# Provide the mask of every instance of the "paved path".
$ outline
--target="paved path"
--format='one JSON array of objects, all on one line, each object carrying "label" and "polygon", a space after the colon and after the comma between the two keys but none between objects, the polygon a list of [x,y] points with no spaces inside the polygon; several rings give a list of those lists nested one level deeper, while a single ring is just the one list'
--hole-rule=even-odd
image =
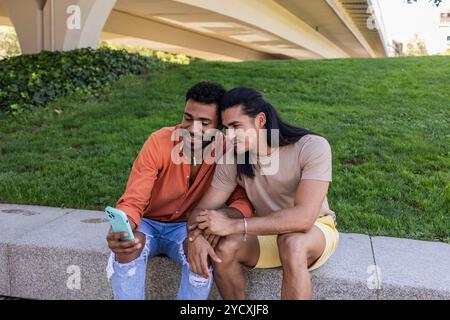
[{"label": "paved path", "polygon": [[[106,277],[105,268],[109,252],[105,239],[109,225],[102,212],[82,210],[8,204],[0,204],[0,295],[36,299],[110,299],[112,295],[110,285]],[[361,234],[350,234],[342,233],[338,249],[324,266],[313,272],[314,295],[315,299],[450,299],[450,244],[384,237],[371,237]],[[158,257],[150,260],[147,275],[147,299],[175,299],[180,273],[180,267],[164,257]],[[254,299],[278,299],[283,271],[279,269],[254,270],[249,273],[248,297]],[[217,291],[214,287],[210,299],[218,298]]]}]

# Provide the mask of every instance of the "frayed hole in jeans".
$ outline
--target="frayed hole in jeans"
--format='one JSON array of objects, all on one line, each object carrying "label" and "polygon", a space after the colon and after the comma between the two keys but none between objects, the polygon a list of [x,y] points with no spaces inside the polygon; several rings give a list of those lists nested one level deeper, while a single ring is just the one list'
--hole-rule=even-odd
[{"label": "frayed hole in jeans", "polygon": [[178,243],[178,253],[182,260],[182,265],[186,264],[188,263],[184,250],[184,241],[182,241]]},{"label": "frayed hole in jeans", "polygon": [[191,271],[189,274],[189,283],[195,287],[202,287],[207,285],[210,283],[210,279],[205,278]]},{"label": "frayed hole in jeans", "polygon": [[113,262],[115,259],[114,253],[112,251],[108,259],[106,270],[107,276],[107,278],[109,281],[114,273]]},{"label": "frayed hole in jeans", "polygon": [[136,267],[133,267],[136,261],[136,260],[144,258],[144,259],[148,256],[150,248],[150,242],[153,237],[152,235],[148,235],[144,233],[143,232],[145,240],[144,247],[142,251],[140,256],[134,260],[127,263],[122,264],[117,262],[115,256],[115,255],[112,251],[108,259],[107,265],[106,269],[107,279],[110,280],[115,271],[114,270],[114,264],[119,267],[122,268],[132,267],[129,271],[127,272],[128,276],[133,276],[136,272]]},{"label": "frayed hole in jeans", "polygon": [[[195,287],[201,287],[208,286],[212,283],[211,279],[206,278],[202,276],[191,271],[189,271],[189,283]],[[183,266],[184,264],[189,265],[184,250],[184,241],[180,241],[182,242],[178,243],[179,247],[178,249],[179,251],[179,256],[181,257]],[[211,275],[212,273],[212,267],[209,267],[209,271]]]},{"label": "frayed hole in jeans", "polygon": [[131,268],[129,271],[128,269],[127,275],[130,277],[134,276],[136,273],[137,267],[135,267]]}]

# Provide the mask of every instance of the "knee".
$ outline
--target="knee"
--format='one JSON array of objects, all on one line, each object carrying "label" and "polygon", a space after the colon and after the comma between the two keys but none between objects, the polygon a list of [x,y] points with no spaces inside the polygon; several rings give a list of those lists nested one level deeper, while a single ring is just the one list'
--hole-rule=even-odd
[{"label": "knee", "polygon": [[278,236],[277,241],[279,252],[281,262],[283,266],[290,266],[297,267],[303,264],[307,264],[308,253],[308,249],[303,237],[301,234],[297,234],[286,234]]},{"label": "knee", "polygon": [[225,262],[232,260],[237,256],[237,253],[239,249],[240,243],[239,244],[240,237],[239,239],[233,236],[222,237],[221,239],[217,245],[215,249],[216,253],[220,258],[223,261],[217,265],[222,265],[224,261]]}]

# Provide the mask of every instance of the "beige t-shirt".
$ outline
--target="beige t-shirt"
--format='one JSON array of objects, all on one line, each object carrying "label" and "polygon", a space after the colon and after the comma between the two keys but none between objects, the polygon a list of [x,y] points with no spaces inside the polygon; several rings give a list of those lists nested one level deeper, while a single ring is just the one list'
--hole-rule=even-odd
[{"label": "beige t-shirt", "polygon": [[[260,157],[253,167],[256,176],[252,178],[242,174],[241,178],[237,178],[237,164],[217,164],[212,184],[217,189],[232,193],[237,184],[241,185],[246,191],[248,197],[255,209],[256,216],[263,216],[278,210],[294,207],[295,194],[302,179],[309,179],[325,181],[332,181],[332,162],[331,149],[327,140],[320,136],[308,134],[295,143],[290,145],[280,147],[269,156]],[[319,217],[330,215],[335,220],[335,213],[329,208],[327,198],[325,197]],[[278,168],[276,162],[278,158]]]}]

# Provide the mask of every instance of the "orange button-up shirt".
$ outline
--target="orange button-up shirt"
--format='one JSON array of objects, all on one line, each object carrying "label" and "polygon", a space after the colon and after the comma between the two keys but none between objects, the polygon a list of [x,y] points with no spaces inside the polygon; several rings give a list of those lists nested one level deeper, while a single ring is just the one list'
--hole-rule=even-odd
[{"label": "orange button-up shirt", "polygon": [[[125,192],[117,202],[116,207],[124,212],[139,227],[142,217],[146,217],[163,222],[186,221],[188,212],[194,209],[210,186],[214,174],[215,164],[202,163],[193,184],[189,187],[191,165],[187,163],[176,164],[172,160],[171,155],[173,150],[179,145],[179,141],[173,141],[172,134],[179,126],[163,128],[151,134],[144,144],[133,165],[127,184]],[[238,210],[247,218],[253,214],[253,208],[243,188],[238,186],[227,201],[228,206]]]}]

